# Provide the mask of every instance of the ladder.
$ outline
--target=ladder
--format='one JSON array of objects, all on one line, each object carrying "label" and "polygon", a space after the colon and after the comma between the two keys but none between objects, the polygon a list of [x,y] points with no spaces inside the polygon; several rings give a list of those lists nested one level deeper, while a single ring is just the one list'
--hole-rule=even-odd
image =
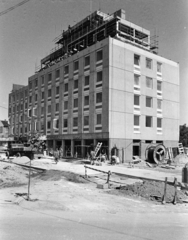
[{"label": "ladder", "polygon": [[94,152],[94,156],[92,157],[96,158],[97,154],[100,149],[102,145],[102,143],[98,142]]},{"label": "ladder", "polygon": [[178,143],[178,146],[179,154],[184,154],[185,153],[184,150],[182,143]]}]

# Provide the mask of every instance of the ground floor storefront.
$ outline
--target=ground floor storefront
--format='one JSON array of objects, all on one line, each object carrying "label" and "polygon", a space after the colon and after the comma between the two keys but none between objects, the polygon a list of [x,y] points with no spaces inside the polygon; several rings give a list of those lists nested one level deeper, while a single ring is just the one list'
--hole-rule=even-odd
[{"label": "ground floor storefront", "polygon": [[146,159],[146,150],[151,146],[161,144],[165,146],[165,148],[172,147],[177,147],[177,141],[167,141],[159,140],[161,141],[138,139],[119,139],[109,138],[109,133],[95,133],[93,134],[90,133],[86,134],[82,134],[80,135],[76,134],[58,135],[53,135],[47,136],[47,149],[55,150],[61,148],[63,152],[63,156],[65,157],[84,158],[88,158],[92,151],[94,151],[98,143],[103,143],[98,153],[98,154],[105,154],[109,160],[112,155],[117,155],[122,163],[131,161],[133,158],[133,156],[137,156],[142,159]]}]

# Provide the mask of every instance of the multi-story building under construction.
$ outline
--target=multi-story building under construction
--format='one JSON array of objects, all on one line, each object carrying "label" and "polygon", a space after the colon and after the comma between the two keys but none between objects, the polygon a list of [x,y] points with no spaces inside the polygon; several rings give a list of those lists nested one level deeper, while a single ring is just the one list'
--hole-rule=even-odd
[{"label": "multi-story building under construction", "polygon": [[96,11],[62,33],[56,40],[56,46],[49,55],[42,59],[40,67],[33,76],[29,77],[27,86],[15,86],[9,96],[9,119],[14,134],[19,136],[37,132],[44,134],[47,139],[47,144],[49,148],[63,147],[65,152],[70,151],[72,155],[76,154],[85,156],[90,146],[102,142],[108,154],[113,146],[122,149],[122,160],[129,161],[133,155],[144,155],[144,143],[162,143],[166,146],[177,146],[179,134],[179,64],[157,55],[157,44],[151,36],[149,31],[126,20],[125,11],[120,10],[110,15]]}]

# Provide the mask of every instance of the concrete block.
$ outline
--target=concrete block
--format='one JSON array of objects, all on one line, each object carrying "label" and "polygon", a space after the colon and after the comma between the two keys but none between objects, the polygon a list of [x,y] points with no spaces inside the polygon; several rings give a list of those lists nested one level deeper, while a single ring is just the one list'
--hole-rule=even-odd
[{"label": "concrete block", "polygon": [[108,184],[106,183],[104,184],[97,184],[97,188],[102,189],[108,189]]}]

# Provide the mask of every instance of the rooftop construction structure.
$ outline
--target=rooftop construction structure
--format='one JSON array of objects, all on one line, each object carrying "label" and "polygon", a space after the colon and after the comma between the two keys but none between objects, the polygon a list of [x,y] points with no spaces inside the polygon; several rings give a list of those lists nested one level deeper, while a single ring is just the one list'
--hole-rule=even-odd
[{"label": "rooftop construction structure", "polygon": [[38,70],[44,69],[50,66],[79,52],[90,46],[91,46],[104,39],[109,37],[116,38],[123,41],[127,42],[136,46],[152,52],[157,53],[158,47],[158,43],[154,35],[152,38],[152,42],[150,42],[150,32],[126,20],[125,10],[120,9],[120,10],[110,15],[104,13],[100,11],[96,11],[73,26],[69,26],[68,29],[55,39],[56,47],[52,50],[50,54],[41,60],[41,65]]},{"label": "rooftop construction structure", "polygon": [[101,151],[105,151],[108,157],[111,153],[111,149],[115,147],[121,151],[121,161],[129,161],[133,155],[144,156],[147,143],[162,143],[166,146],[177,146],[179,135],[179,64],[158,55],[157,40],[151,36],[150,31],[131,22],[126,20],[125,11],[121,9],[110,15],[100,11],[96,11],[65,31],[55,39],[55,48],[46,56],[42,60],[34,75],[30,76],[28,80],[28,85],[10,93],[9,100],[9,115],[12,132],[17,136],[32,134],[38,132],[46,136],[48,148],[56,149],[61,146],[68,155],[86,157],[91,148],[102,142]]}]

